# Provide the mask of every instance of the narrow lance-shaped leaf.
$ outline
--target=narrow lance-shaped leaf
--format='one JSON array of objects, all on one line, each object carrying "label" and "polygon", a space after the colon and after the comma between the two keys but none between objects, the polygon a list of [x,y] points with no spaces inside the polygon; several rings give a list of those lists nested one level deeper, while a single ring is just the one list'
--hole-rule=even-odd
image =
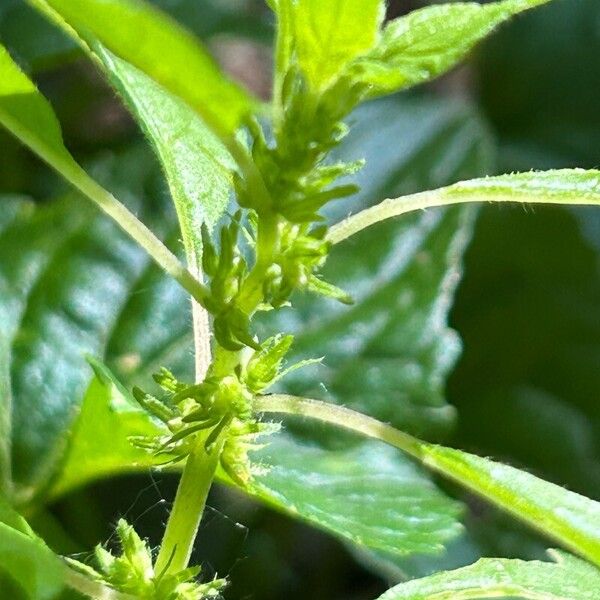
[{"label": "narrow lance-shaped leaf", "polygon": [[377,40],[379,26],[384,14],[384,3],[379,0],[303,0],[298,0],[294,7],[295,43],[299,66],[316,92],[323,89],[337,76],[350,61],[371,48]]},{"label": "narrow lance-shaped leaf", "polygon": [[369,85],[371,96],[379,96],[431,80],[452,68],[481,40],[487,36],[500,24],[516,14],[550,0],[505,0],[482,5],[474,2],[460,2],[427,7],[391,21],[385,28],[380,42],[371,52],[357,58],[349,68],[349,75],[352,81]]},{"label": "narrow lance-shaped leaf", "polygon": [[348,409],[323,402],[282,395],[260,397],[256,402],[255,409],[264,412],[286,413],[313,418],[339,426],[385,442],[409,454],[426,466],[450,478],[562,544],[572,551],[600,566],[600,503],[538,478],[524,471],[461,451],[427,443],[367,416]]},{"label": "narrow lance-shaped leaf", "polygon": [[378,222],[413,211],[442,206],[472,202],[508,202],[577,205],[600,205],[600,170],[569,169],[511,174],[464,181],[447,187],[384,201],[344,220],[332,227],[328,235],[329,240],[335,244]]},{"label": "narrow lance-shaped leaf", "polygon": [[137,69],[98,45],[97,54],[102,61],[114,85],[123,95],[136,118],[151,140],[162,163],[176,208],[188,259],[200,263],[202,246],[200,233],[202,224],[206,224],[211,229],[223,214],[230,199],[231,183],[231,173],[235,167],[233,161],[222,145],[188,106],[170,94]]},{"label": "narrow lance-shaped leaf", "polygon": [[255,107],[256,103],[244,90],[224,76],[216,64],[194,36],[169,17],[142,0],[48,0],[44,2],[30,0],[34,6],[50,5],[90,46],[96,39],[116,55],[132,64],[171,92],[185,101],[200,114],[210,127],[224,137],[231,135],[245,115]]},{"label": "narrow lance-shaped leaf", "polygon": [[0,123],[40,154],[43,152],[47,160],[61,165],[70,170],[77,169],[77,166],[63,144],[60,126],[49,104],[38,91],[34,84],[27,78],[14,62],[5,48],[0,45]]},{"label": "narrow lance-shaped leaf", "polygon": [[550,551],[556,562],[529,561],[503,559],[481,559],[477,563],[457,570],[438,573],[431,576],[398,585],[384,593],[378,600],[466,600],[497,597],[518,597],[530,600],[597,600],[600,596],[600,571],[592,565],[570,555],[554,551]]}]

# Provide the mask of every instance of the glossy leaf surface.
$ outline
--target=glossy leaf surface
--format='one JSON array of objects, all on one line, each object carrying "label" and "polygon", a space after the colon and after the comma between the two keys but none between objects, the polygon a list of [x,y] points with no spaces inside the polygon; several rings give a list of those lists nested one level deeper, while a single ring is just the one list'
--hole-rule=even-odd
[{"label": "glossy leaf surface", "polygon": [[288,435],[280,435],[273,439],[267,448],[257,458],[270,469],[267,473],[258,477],[251,485],[251,492],[270,505],[336,534],[360,546],[385,550],[399,555],[440,552],[447,541],[457,536],[461,529],[457,519],[461,511],[460,505],[447,497],[413,465],[395,451],[375,442],[362,442],[354,447],[336,450],[296,440]]},{"label": "glossy leaf surface", "polygon": [[[75,343],[76,354],[70,354],[64,364],[56,359],[66,352],[63,335],[43,340],[55,367],[42,388],[38,380],[31,381],[24,395],[19,391],[15,404],[15,462],[20,482],[38,485],[52,477],[55,496],[103,475],[132,469],[131,461],[148,464],[120,442],[107,446],[105,432],[113,430],[114,404],[93,410],[84,404],[81,420],[71,438],[72,450],[63,436],[94,375],[85,361],[85,353],[104,359],[128,389],[134,382],[147,387],[152,372],[165,365],[191,380],[191,334],[187,299],[175,285],[150,266],[145,256],[99,215],[78,210],[81,222],[78,234],[62,252],[61,296],[51,301],[55,283],[47,282],[24,292],[27,302],[37,305],[40,316],[70,315],[87,334]],[[398,456],[392,460],[386,453],[385,476],[396,482],[390,491],[382,483],[377,493],[366,490],[347,458],[362,464],[374,464],[372,445],[340,449],[333,465],[326,460],[326,451],[304,441],[288,439],[285,447],[297,451],[297,469],[306,466],[303,478],[319,477],[339,486],[338,507],[326,496],[300,505],[294,481],[277,462],[278,453],[270,454],[273,478],[265,477],[253,494],[277,503],[287,513],[294,502],[302,517],[339,535],[400,554],[428,547],[437,548],[459,530],[454,519],[456,504],[434,491],[428,478]],[[399,226],[391,223],[389,231],[405,236],[405,261],[395,262],[396,247],[392,233],[382,248],[375,245],[366,270],[344,275],[367,295],[369,270],[380,271],[384,290],[386,280],[419,286],[420,282],[436,282],[423,298],[424,310],[416,321],[433,324],[430,335],[416,341],[412,362],[426,355],[434,375],[424,380],[441,394],[443,376],[452,363],[459,346],[442,321],[450,298],[448,287],[457,276],[458,263],[470,226],[468,213],[455,209]],[[419,123],[420,134],[398,147],[389,165],[400,181],[385,182],[393,191],[412,190],[418,182],[401,183],[405,171],[427,174],[432,161],[438,160],[448,147],[467,138],[463,156],[441,170],[445,181],[474,173],[482,168],[481,150],[486,146],[476,125],[461,108],[440,111],[436,102],[426,111],[424,101],[406,104],[395,100],[367,109],[358,118],[357,136],[365,135],[370,121],[404,115],[394,127],[402,128],[404,120]],[[410,481],[413,510],[424,520],[427,511],[436,526],[427,541],[423,532],[411,540],[409,527],[397,532],[398,513],[383,510],[375,500],[381,494],[381,506],[389,506],[391,493],[400,493],[402,481]],[[69,202],[45,208],[20,221],[19,231],[7,232],[6,248],[16,240],[34,237],[23,233],[38,219],[42,229],[52,208],[55,212],[56,226],[65,232],[72,217]],[[448,412],[448,408],[418,408],[422,398],[416,386],[414,395],[397,400],[409,415],[419,430],[446,429],[448,418],[431,419],[429,413]],[[132,165],[144,158],[123,156],[113,166],[120,188],[128,185],[140,199],[147,183],[128,181]],[[36,369],[38,355],[29,349],[37,343],[35,336],[23,344],[23,362],[13,362],[11,376],[18,381],[25,369]],[[356,503],[339,502],[348,496],[349,488],[334,477],[337,464],[356,484]],[[98,428],[97,443],[87,447],[77,443],[77,428]],[[67,450],[64,480],[56,471],[59,462],[49,461],[42,466],[35,458],[42,451],[59,459]],[[366,321],[381,315],[390,292],[379,300],[366,303]],[[88,279],[76,277],[80,269],[87,273],[100,272],[107,287],[86,287]],[[357,202],[366,202],[378,196],[366,183],[377,180],[364,173],[365,191]],[[350,138],[344,152],[353,154],[361,151],[360,137]],[[360,537],[349,531],[348,524],[360,517],[364,519]],[[87,300],[76,304],[77,311],[63,309],[83,293]],[[47,411],[42,415],[32,398],[42,397]],[[397,137],[393,126],[389,130],[386,143],[393,144]],[[424,253],[431,257],[425,262],[406,266]],[[439,302],[434,297],[440,284],[447,296]],[[97,388],[99,400],[108,401],[108,392]],[[299,306],[301,316],[311,306],[303,301]],[[63,385],[59,393],[52,393],[55,380]],[[113,250],[129,264],[124,266],[112,255]],[[372,162],[373,173],[385,166]],[[326,312],[339,310],[330,302]],[[289,465],[290,453],[280,459]],[[41,430],[39,423],[53,423]],[[105,451],[105,465],[98,462]],[[26,327],[35,333],[40,327]],[[152,174],[152,162],[146,170]],[[86,404],[93,398],[87,393]],[[78,253],[68,251],[77,246]]]}]

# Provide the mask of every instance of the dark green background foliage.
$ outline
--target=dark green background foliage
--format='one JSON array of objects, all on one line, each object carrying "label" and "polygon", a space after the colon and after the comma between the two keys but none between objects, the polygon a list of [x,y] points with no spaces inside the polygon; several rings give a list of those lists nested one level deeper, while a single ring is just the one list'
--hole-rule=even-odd
[{"label": "dark green background foliage", "polygon": [[[329,302],[297,298],[298,313],[282,311],[278,321],[261,324],[298,332],[296,356],[327,356],[324,365],[297,373],[286,382],[288,390],[364,408],[365,390],[369,389],[369,413],[417,434],[511,462],[595,499],[600,499],[600,310],[600,216],[592,209],[499,207],[431,212],[364,232],[332,254],[328,277],[352,293],[358,302],[349,312]],[[367,168],[359,174],[360,195],[336,207],[335,218],[386,197],[435,187],[480,174],[520,169],[573,166],[596,167],[600,164],[600,6],[596,0],[560,0],[509,24],[479,50],[474,59],[427,90],[379,101],[351,115],[352,132],[338,152],[345,159],[368,158]],[[24,317],[13,351],[12,385],[16,397],[37,401],[27,390],[34,353],[45,354],[44,325],[41,307],[64,300],[86,303],[86,294],[109,297],[111,301],[86,316],[86,323],[73,323],[78,306],[63,321],[89,333],[45,358],[48,370],[62,361],[84,371],[78,395],[86,388],[82,352],[102,354],[125,383],[144,382],[154,367],[165,363],[180,373],[191,372],[189,324],[186,299],[147,266],[147,260],[23,149],[0,131],[0,253],[2,276],[23,291],[23,306],[9,306],[0,326],[7,328],[21,309]],[[494,511],[451,487],[446,490],[468,503],[467,532],[442,557],[399,560],[387,554],[362,554],[325,534],[262,507],[224,487],[214,490],[199,534],[204,542],[200,559],[208,573],[231,574],[229,598],[300,599],[353,599],[372,598],[402,574],[426,574],[441,565],[463,565],[479,556],[540,557],[545,545]],[[169,237],[174,228],[166,201],[167,190],[149,150],[142,147],[140,134],[101,79],[68,41],[17,0],[4,0],[0,7],[0,38],[22,64],[33,70],[61,118],[68,147],[157,230]],[[157,545],[166,513],[165,499],[174,496],[175,479],[156,475],[152,477],[120,477],[77,490],[37,515],[34,525],[62,552],[85,552],[108,537],[117,517],[126,516]],[[261,94],[268,88],[271,23],[263,3],[208,0],[156,0],[206,41],[227,67]],[[14,474],[22,484],[41,479],[61,444],[60,433],[70,418],[70,403],[64,399],[45,405],[45,420],[22,401],[15,409]],[[370,452],[353,440],[296,426],[293,452],[318,462],[323,447],[335,452]],[[19,265],[32,265],[40,251],[52,254],[53,270],[30,291]],[[45,206],[34,244],[18,246],[37,224],[23,203],[30,199]],[[390,2],[390,16],[426,3]],[[476,223],[459,285],[461,254]],[[293,501],[312,502],[301,487]],[[109,290],[99,289],[107,272],[112,273]],[[417,474],[416,493],[430,482]],[[77,276],[81,263],[90,265],[85,277]],[[455,296],[448,329],[444,317]],[[32,447],[43,453],[42,461],[31,455]]]}]

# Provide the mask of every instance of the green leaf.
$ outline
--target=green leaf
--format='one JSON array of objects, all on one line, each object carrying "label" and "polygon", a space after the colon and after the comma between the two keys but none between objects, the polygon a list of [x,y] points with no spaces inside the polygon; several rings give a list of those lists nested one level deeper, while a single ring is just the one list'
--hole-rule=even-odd
[{"label": "green leaf", "polygon": [[461,2],[432,6],[417,10],[390,22],[384,29],[381,40],[371,52],[357,58],[349,68],[351,80],[369,86],[371,97],[389,93],[431,80],[449,70],[462,60],[476,44],[487,36],[499,25],[516,14],[549,1],[547,0],[505,0],[482,5],[472,2]]},{"label": "green leaf", "polygon": [[538,478],[524,471],[457,450],[438,446],[422,445],[419,459],[428,467],[447,476],[525,522],[542,533],[558,541],[572,551],[600,566],[600,503]]},{"label": "green leaf", "polygon": [[401,450],[427,467],[453,480],[562,544],[567,548],[600,566],[600,503],[538,478],[524,471],[461,451],[427,443],[367,415],[325,402],[288,395],[275,394],[255,398],[255,407],[258,412],[286,414],[318,420],[386,443]]},{"label": "green leaf", "polygon": [[299,65],[312,88],[317,92],[327,87],[353,59],[369,50],[377,42],[378,30],[384,14],[384,3],[380,0],[330,0],[326,2],[319,0],[297,0],[293,10],[293,19],[295,27],[295,44]]},{"label": "green leaf", "polygon": [[[296,335],[289,363],[324,355],[323,365],[308,366],[286,377],[281,384],[288,392],[309,394],[352,407],[429,436],[440,436],[448,432],[455,414],[444,398],[444,381],[460,350],[460,342],[445,320],[459,276],[462,253],[469,238],[473,213],[461,209],[417,215],[409,220],[391,223],[384,230],[372,231],[331,252],[324,276],[352,294],[356,305],[347,308],[334,302],[306,296],[294,298],[294,310],[269,313],[268,332],[291,331]],[[362,107],[355,115],[356,122],[343,146],[340,161],[367,155],[367,167],[358,175],[362,190],[356,200],[336,213],[365,205],[384,195],[425,185],[434,177],[453,179],[484,170],[487,159],[487,140],[467,109],[421,99],[387,99]],[[312,457],[322,455],[355,456],[358,463],[376,465],[369,454],[374,447],[361,445],[353,450],[344,445],[345,439],[328,431],[311,429],[283,443],[295,448],[295,475],[307,459],[323,481],[326,477]],[[326,495],[311,497],[311,506],[302,504],[292,477],[285,481],[275,462],[285,455],[277,450],[264,463],[272,465],[271,495],[287,501],[292,509],[305,506],[312,521],[331,528],[337,517]],[[397,555],[421,551],[403,521],[397,519],[388,526],[396,532],[385,540],[386,550]],[[381,535],[375,528],[369,535],[364,529],[361,537],[367,547],[384,548],[374,539]],[[394,458],[399,479],[403,468],[417,475],[405,457]],[[434,169],[443,156],[459,147],[444,170]],[[373,127],[382,121],[390,125],[373,140]],[[345,519],[355,518],[348,505],[338,501],[337,511],[349,511]],[[432,522],[447,519],[448,513],[431,511]],[[432,529],[430,543],[437,547],[443,538]],[[405,139],[400,134],[412,125],[414,134]],[[426,475],[420,473],[423,490],[430,484]],[[324,448],[314,441],[329,442]]]},{"label": "green leaf", "polygon": [[[224,212],[229,201],[231,189],[231,172],[235,166],[228,153],[203,122],[191,108],[141,71],[112,53],[97,40],[89,38],[87,43],[56,13],[47,8],[43,11],[89,53],[121,95],[153,145],[162,164],[178,214],[187,257],[191,265],[200,264],[202,243],[200,237],[201,224],[206,223],[211,229]],[[43,0],[38,0],[38,6],[43,7]]]},{"label": "green leaf", "polygon": [[253,457],[268,469],[266,474],[257,476],[247,491],[271,506],[333,533],[358,545],[387,551],[399,555],[419,553],[436,553],[442,550],[446,542],[456,536],[462,529],[457,520],[461,507],[437,489],[419,470],[396,451],[377,443],[365,442],[351,448],[341,449],[326,448],[297,440],[287,435],[276,435],[264,450]]},{"label": "green leaf", "polygon": [[2,80],[0,87],[0,123],[57,171],[70,183],[108,215],[142,247],[146,250],[161,267],[174,278],[197,300],[206,296],[206,288],[179,261],[149,229],[108,191],[103,188],[76,163],[63,144],[59,125],[50,106],[34,85],[13,61],[4,47],[0,46],[0,73]]},{"label": "green leaf", "polygon": [[[51,230],[68,231],[72,219],[79,220],[77,237],[70,241],[66,234],[54,241],[62,269],[54,278],[45,277],[31,289],[13,279],[7,299],[23,288],[23,301],[36,306],[39,316],[65,319],[61,329],[69,332],[77,321],[85,323],[85,333],[66,346],[73,333],[60,336],[26,319],[23,329],[31,332],[11,369],[13,381],[19,381],[41,364],[37,347],[44,347],[54,368],[46,367],[47,381],[32,380],[27,389],[15,385],[15,462],[21,494],[26,484],[41,487],[53,473],[53,497],[110,472],[130,469],[131,451],[122,439],[111,444],[124,452],[107,452],[104,434],[93,437],[88,448],[79,444],[75,428],[70,451],[64,434],[94,375],[83,360],[86,353],[103,359],[128,389],[135,383],[147,387],[151,374],[164,364],[189,381],[193,376],[190,351],[192,340],[187,297],[175,285],[149,264],[145,256],[100,215],[72,208],[77,199],[70,199],[56,205],[43,207],[21,220],[19,228],[0,236],[0,258],[22,246],[23,272],[32,256],[24,251],[35,241],[49,243]],[[355,157],[377,149],[361,141],[375,122],[395,116],[378,142],[396,151],[386,153],[389,163],[372,160],[364,176],[364,194],[357,200],[364,203],[379,196],[379,189],[396,193],[427,185],[427,174],[453,178],[466,177],[482,170],[486,145],[477,123],[465,109],[420,99],[412,101],[391,99],[364,108],[357,116],[357,137],[350,136],[345,151]],[[384,276],[387,263],[390,281],[432,286],[423,297],[423,322],[430,323],[446,314],[443,304],[434,299],[446,269],[455,274],[460,249],[466,241],[468,212],[458,208],[408,223],[390,223],[390,234],[381,247],[375,243],[366,269],[344,275],[367,294],[370,265]],[[420,428],[447,428],[448,418],[432,419],[428,416],[450,412],[418,406],[430,391],[441,402],[442,381],[458,350],[455,336],[440,322],[412,348],[407,347],[406,363],[421,360],[434,370],[415,391],[413,406],[406,409]],[[397,481],[410,481],[415,500],[421,491],[432,490],[431,519],[438,524],[430,538],[432,550],[458,531],[458,525],[450,523],[457,506],[434,491],[429,480],[399,455],[392,460],[385,450],[374,451],[372,444],[354,448],[342,447],[334,454],[341,468],[352,471],[348,456],[363,464],[376,464],[375,456],[386,457],[386,469],[395,471]],[[362,531],[366,542],[400,554],[411,548],[424,547],[423,538],[411,540],[409,527],[378,542],[382,529],[396,530],[397,513],[389,517],[373,503]],[[144,208],[151,212],[152,199],[141,192],[153,188],[145,179],[156,167],[136,154],[114,158],[118,180],[111,188],[128,187]],[[260,496],[281,499],[280,509],[288,512],[287,493],[292,498],[299,491],[282,487],[291,481],[277,465],[278,453],[271,454],[273,480],[262,480]],[[296,460],[301,464],[304,451],[311,460],[311,468],[322,470],[320,479],[335,482],[324,449],[301,440],[288,440],[285,448],[297,448]],[[352,535],[335,522],[337,513],[324,497],[321,507],[313,497],[310,504],[298,505],[314,523],[318,522],[339,535]],[[87,421],[103,432],[111,429],[114,407],[104,405],[101,418]],[[397,249],[393,235],[401,233],[406,242],[403,246],[413,267],[391,260]],[[436,172],[431,168],[448,150],[460,143],[461,153],[453,153],[454,161]],[[99,393],[86,395],[86,404],[110,400],[108,391],[94,386]],[[398,144],[398,132],[411,122],[416,135]],[[419,262],[417,248],[446,265],[440,269],[429,261]],[[348,505],[346,524],[360,516],[358,504]],[[373,303],[365,319],[382,314],[384,294],[381,303]],[[63,482],[56,469],[66,450],[68,459]],[[374,188],[379,168],[394,174]],[[324,303],[325,315],[338,308],[334,302]],[[134,164],[140,172],[139,181],[131,176]],[[0,261],[0,268],[7,269],[12,261]],[[106,472],[99,458],[106,452]],[[401,397],[402,409],[412,398]],[[39,455],[51,457],[41,465]],[[433,183],[445,183],[447,179],[435,179]],[[52,213],[54,226],[47,226]],[[62,307],[76,306],[66,313]],[[42,407],[53,408],[42,414]],[[83,452],[90,454],[89,464]]]},{"label": "green leaf", "polygon": [[59,558],[33,532],[25,520],[8,505],[4,499],[0,497],[0,570],[7,574],[14,582],[18,584],[31,600],[49,600],[56,597],[63,587],[63,574],[64,568]]},{"label": "green leaf", "polygon": [[120,91],[153,144],[162,163],[178,214],[186,253],[190,260],[200,264],[202,245],[200,232],[202,224],[206,223],[211,230],[227,208],[232,187],[231,174],[235,167],[234,162],[221,144],[188,106],[174,97],[138,70],[98,45],[97,54],[105,66],[115,87]]},{"label": "green leaf", "polygon": [[[27,203],[15,202],[11,213],[3,208],[4,227],[0,232],[0,280],[0,350],[8,359],[2,362],[0,377],[1,402],[12,415],[12,476],[17,501],[28,502],[47,485],[64,453],[68,429],[73,419],[73,411],[81,402],[93,374],[85,359],[85,355],[102,356],[108,344],[116,344],[120,316],[136,305],[136,324],[146,318],[142,330],[147,337],[146,352],[160,362],[155,343],[163,353],[171,348],[171,338],[190,334],[188,299],[173,288],[173,283],[151,267],[143,251],[102,215],[74,195],[35,209]],[[129,152],[104,165],[97,165],[97,172],[113,171],[112,187],[121,189],[126,185],[140,215],[156,214],[156,230],[172,230],[172,217],[148,197],[142,204],[143,192],[156,168],[144,153]],[[122,340],[128,351],[114,357],[125,365],[139,362],[126,340]],[[153,303],[165,306],[160,316],[152,315]],[[188,337],[181,354],[187,359]],[[141,299],[137,286],[149,292]],[[137,342],[133,332],[130,341]]]},{"label": "green leaf", "polygon": [[92,48],[97,40],[118,57],[130,63],[193,108],[215,132],[223,136],[231,136],[245,115],[256,107],[255,103],[245,91],[224,76],[212,59],[194,36],[169,17],[142,0],[29,0],[47,14],[47,5],[54,9]]},{"label": "green leaf", "polygon": [[453,571],[444,572],[398,585],[380,596],[379,600],[465,600],[503,596],[524,598],[534,600],[595,600],[600,597],[600,571],[587,563],[567,554],[551,552],[558,562],[527,561],[504,559],[482,559],[470,566]]},{"label": "green leaf", "polygon": [[105,478],[129,472],[134,472],[155,466],[165,461],[165,457],[156,457],[151,453],[137,447],[129,440],[130,436],[152,436],[164,434],[160,427],[152,421],[131,396],[130,392],[121,385],[107,368],[97,361],[89,359],[95,375],[88,387],[70,434],[67,451],[60,472],[49,493],[50,497],[57,497],[88,482],[92,473],[94,478]]},{"label": "green leaf", "polygon": [[44,158],[69,171],[79,168],[64,146],[59,124],[50,105],[38,91],[35,86],[14,62],[5,48],[0,45],[0,123]]}]

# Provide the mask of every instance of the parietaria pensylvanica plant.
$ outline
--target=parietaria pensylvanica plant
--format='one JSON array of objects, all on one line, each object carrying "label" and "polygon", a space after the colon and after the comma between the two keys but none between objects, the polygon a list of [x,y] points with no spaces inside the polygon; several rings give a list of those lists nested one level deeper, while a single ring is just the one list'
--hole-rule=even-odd
[{"label": "parietaria pensylvanica plant", "polygon": [[[207,496],[219,467],[235,485],[245,489],[265,467],[250,454],[281,427],[264,416],[289,414],[315,419],[390,444],[429,468],[455,481],[541,531],[573,554],[553,552],[554,563],[485,559],[469,567],[402,584],[388,591],[380,600],[509,596],[556,599],[600,598],[600,504],[513,468],[462,452],[423,442],[365,415],[332,404],[267,392],[285,374],[319,360],[285,363],[294,338],[285,332],[260,340],[252,324],[258,313],[293,305],[295,293],[305,292],[352,304],[352,290],[341,290],[320,274],[332,246],[385,219],[422,209],[468,202],[502,202],[600,204],[600,172],[575,169],[488,177],[382,202],[329,227],[321,209],[356,193],[356,185],[347,182],[362,166],[361,158],[345,164],[328,160],[349,129],[344,121],[360,103],[430,80],[452,68],[482,39],[508,18],[548,0],[507,0],[480,5],[473,2],[431,6],[384,24],[384,0],[270,0],[277,22],[273,97],[266,108],[223,76],[193,37],[141,0],[28,0],[30,4],[73,38],[111,82],[152,143],[162,164],[178,214],[187,263],[186,268],[154,234],[108,192],[88,176],[67,151],[51,108],[4,48],[0,46],[0,122],[120,225],[192,297],[196,356],[196,381],[179,381],[165,366],[154,377],[162,393],[136,388],[131,393],[154,427],[149,435],[128,435],[129,443],[148,452],[157,467],[182,468],[180,484],[160,548],[155,554],[126,521],[117,524],[118,555],[98,546],[93,566],[54,556],[10,505],[10,495],[0,503],[2,567],[34,598],[50,598],[64,585],[95,599],[200,600],[226,594],[226,580],[199,582],[200,568],[188,564]],[[194,195],[186,169],[190,159],[209,165],[191,185],[208,183],[208,195]],[[39,565],[33,585],[29,574],[20,567],[15,552]],[[189,129],[171,132],[180,116]],[[237,207],[225,215],[232,190]],[[97,377],[112,377],[96,363]]]}]

